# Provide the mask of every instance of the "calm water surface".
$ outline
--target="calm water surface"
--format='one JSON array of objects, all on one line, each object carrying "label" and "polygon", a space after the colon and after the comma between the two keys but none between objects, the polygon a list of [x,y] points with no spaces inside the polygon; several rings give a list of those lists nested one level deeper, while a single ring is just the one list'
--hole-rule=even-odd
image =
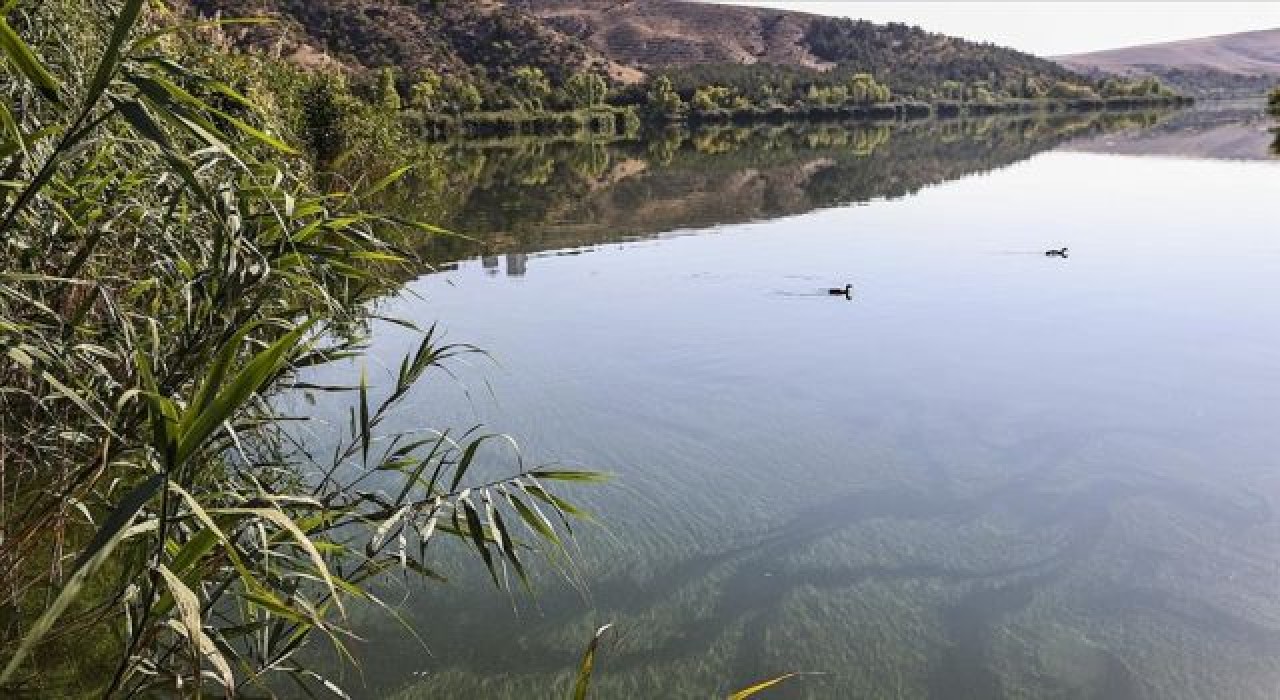
[{"label": "calm water surface", "polygon": [[[539,577],[537,596],[509,598],[488,586],[476,566],[459,566],[451,585],[416,593],[405,603],[431,653],[398,629],[369,623],[364,678],[347,681],[357,697],[564,697],[580,652],[598,624],[615,623],[596,682],[598,697],[712,698],[779,671],[818,671],[773,697],[838,698],[1275,698],[1280,692],[1280,247],[1275,205],[1280,164],[1267,159],[1265,139],[1252,161],[1087,153],[1152,130],[1194,136],[1239,122],[1175,122],[1003,121],[821,130],[743,130],[609,147],[527,144],[459,150],[472,178],[452,189],[442,217],[483,239],[485,250],[432,249],[457,267],[416,279],[381,311],[447,327],[450,339],[475,343],[493,354],[420,391],[399,427],[477,424],[513,435],[529,458],[613,471],[615,483],[574,492],[605,524],[582,532],[578,563],[586,594],[551,574]],[[377,327],[372,362],[394,367],[415,337],[390,325]],[[824,292],[848,281],[856,288],[851,302]],[[1041,250],[1069,245],[1070,259],[1045,258]]]}]

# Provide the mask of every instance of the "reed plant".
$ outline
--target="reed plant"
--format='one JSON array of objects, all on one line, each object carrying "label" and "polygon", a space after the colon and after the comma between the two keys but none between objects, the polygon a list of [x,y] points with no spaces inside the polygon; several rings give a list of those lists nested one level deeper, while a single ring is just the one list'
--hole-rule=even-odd
[{"label": "reed plant", "polygon": [[[9,0],[0,7],[0,257],[0,651],[0,696],[271,696],[285,683],[343,695],[339,682],[299,660],[308,646],[322,641],[354,664],[347,610],[355,603],[378,604],[376,580],[394,571],[432,578],[443,538],[469,546],[499,587],[530,580],[525,562],[538,552],[562,563],[573,520],[586,515],[553,489],[555,482],[596,481],[596,473],[526,465],[516,455],[497,477],[476,467],[505,439],[475,430],[390,433],[383,426],[420,380],[475,348],[447,343],[430,327],[383,387],[360,375],[341,387],[307,385],[308,369],[360,356],[373,300],[391,291],[409,255],[392,242],[447,234],[425,223],[369,211],[365,204],[407,171],[323,191],[286,120],[276,120],[242,87],[183,61],[192,33],[203,30],[144,0]],[[351,403],[348,424],[321,450],[291,429],[278,397],[300,391],[336,392]]]}]

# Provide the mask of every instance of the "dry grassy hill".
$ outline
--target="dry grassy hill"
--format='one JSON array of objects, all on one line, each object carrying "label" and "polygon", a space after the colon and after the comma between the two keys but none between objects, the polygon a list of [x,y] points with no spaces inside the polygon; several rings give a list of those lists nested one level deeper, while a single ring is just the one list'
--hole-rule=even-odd
[{"label": "dry grassy hill", "polygon": [[314,63],[316,56],[325,56],[352,67],[397,66],[409,72],[422,67],[456,75],[480,68],[486,73],[503,74],[525,64],[539,67],[558,82],[569,74],[594,67],[614,73],[621,79],[632,73],[614,65],[583,42],[563,34],[544,21],[497,0],[182,0],[200,14],[230,17],[270,17],[279,21],[273,25],[228,29],[244,45],[279,51],[301,63]]},{"label": "dry grassy hill", "polygon": [[523,64],[541,67],[558,84],[566,75],[590,68],[605,71],[618,83],[638,83],[654,72],[685,66],[781,66],[801,73],[832,68],[871,73],[903,95],[926,95],[948,80],[1010,91],[1031,81],[1050,87],[1059,81],[1076,81],[1080,76],[1057,64],[1022,52],[933,33],[900,24],[886,25],[789,11],[672,0],[170,0],[190,4],[200,13],[228,16],[273,16],[283,21],[276,25],[233,30],[244,44],[282,50],[299,61],[313,63],[323,55],[355,67],[397,66],[409,71],[426,67],[448,73],[468,72],[498,80]]},{"label": "dry grassy hill", "polygon": [[1203,95],[1212,93],[1214,89],[1230,92],[1263,92],[1267,87],[1280,81],[1280,29],[1272,29],[1056,57],[1057,61],[1073,70],[1121,75],[1154,75],[1186,90]]},{"label": "dry grassy hill", "polygon": [[512,0],[511,4],[542,19],[563,33],[578,37],[613,60],[636,69],[702,63],[768,63],[824,69],[833,65],[815,55],[807,45],[806,35],[817,16],[797,12],[664,0]]},{"label": "dry grassy hill", "polygon": [[[901,24],[879,25],[864,21],[783,10],[676,0],[507,0],[509,6],[539,19],[566,36],[577,38],[598,54],[635,71],[635,77],[693,66],[780,66],[799,71],[825,71],[839,65],[845,71],[869,72],[901,95],[927,97],[948,80],[970,85],[982,83],[992,90],[1020,91],[1030,82],[1048,87],[1062,81],[1077,82],[1082,77],[1057,63],[1014,50],[933,33]],[[720,71],[719,80],[728,80],[731,72]]]}]

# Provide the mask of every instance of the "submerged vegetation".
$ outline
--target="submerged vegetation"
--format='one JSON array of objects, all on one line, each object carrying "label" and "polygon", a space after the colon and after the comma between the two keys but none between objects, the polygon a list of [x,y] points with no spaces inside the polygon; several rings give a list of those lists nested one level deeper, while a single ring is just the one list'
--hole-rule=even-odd
[{"label": "submerged vegetation", "polygon": [[[387,291],[412,242],[444,233],[427,224],[372,212],[363,204],[403,174],[321,190],[302,143],[338,159],[379,123],[343,128],[363,108],[349,103],[340,79],[304,76],[254,57],[217,58],[201,47],[210,28],[175,24],[160,6],[140,0],[8,2],[0,21],[3,188],[0,192],[0,330],[3,413],[0,425],[0,685],[6,697],[79,697],[266,693],[284,681],[340,693],[337,683],[297,659],[322,638],[340,659],[354,660],[348,617],[357,605],[381,605],[375,582],[390,571],[433,579],[444,539],[468,545],[500,586],[529,578],[525,562],[537,550],[560,562],[572,518],[586,515],[553,491],[551,481],[594,481],[596,474],[535,466],[502,456],[500,436],[417,425],[410,433],[388,430],[389,416],[420,380],[472,348],[447,342],[432,328],[385,381],[360,373],[338,387],[306,383],[311,367],[359,357],[372,299]],[[323,428],[324,440],[305,439],[280,399],[321,390],[351,397],[346,424]]]}]

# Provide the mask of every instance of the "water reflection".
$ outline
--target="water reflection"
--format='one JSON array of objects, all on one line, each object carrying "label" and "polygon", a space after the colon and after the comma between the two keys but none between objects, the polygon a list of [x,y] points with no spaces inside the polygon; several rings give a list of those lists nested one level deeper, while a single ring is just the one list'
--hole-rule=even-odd
[{"label": "water reflection", "polygon": [[[447,261],[482,256],[487,269],[494,269],[492,254],[518,252],[529,256],[677,232],[797,215],[817,209],[908,196],[925,187],[1003,167],[1072,140],[1096,134],[1142,130],[1174,117],[1172,112],[907,122],[894,124],[806,125],[713,128],[692,132],[671,129],[639,142],[599,143],[527,139],[493,142],[466,142],[443,147],[442,161],[451,164],[445,178],[410,179],[397,206],[471,238],[435,238],[420,251],[431,261]],[[509,275],[523,275],[526,262],[508,266]]]},{"label": "water reflection", "polygon": [[[415,417],[464,426],[479,421],[515,434],[533,459],[554,458],[619,472],[616,486],[585,494],[611,528],[584,531],[578,575],[590,583],[586,599],[553,575],[542,575],[536,600],[511,603],[461,569],[450,588],[411,598],[408,614],[424,631],[431,655],[392,628],[368,631],[364,695],[410,697],[565,697],[576,660],[596,624],[615,621],[622,633],[605,648],[597,681],[599,697],[711,697],[778,671],[823,670],[775,697],[1082,698],[1270,698],[1280,681],[1280,486],[1274,418],[1280,383],[1274,348],[1280,340],[1280,244],[1265,206],[1280,168],[1262,163],[1144,159],[1047,149],[1122,123],[1016,120],[913,124],[849,133],[795,129],[735,130],[614,146],[522,143],[475,150],[464,178],[442,188],[459,208],[451,222],[483,244],[433,250],[437,258],[462,260],[453,273],[421,277],[385,313],[442,320],[454,336],[492,350],[502,367],[460,368],[463,386],[493,386],[491,396],[438,385],[415,397]],[[391,367],[412,339],[401,328],[380,326],[374,353]],[[829,303],[826,287],[854,281],[858,304]],[[618,246],[611,243],[682,230],[689,235]],[[1046,260],[1044,250],[1068,244],[1070,264]]]},{"label": "water reflection", "polygon": [[1072,150],[1114,154],[1238,160],[1268,160],[1280,154],[1279,141],[1274,133],[1274,119],[1264,114],[1261,100],[1208,105],[1178,112],[1154,128],[1127,128],[1080,140],[1068,146]]}]

